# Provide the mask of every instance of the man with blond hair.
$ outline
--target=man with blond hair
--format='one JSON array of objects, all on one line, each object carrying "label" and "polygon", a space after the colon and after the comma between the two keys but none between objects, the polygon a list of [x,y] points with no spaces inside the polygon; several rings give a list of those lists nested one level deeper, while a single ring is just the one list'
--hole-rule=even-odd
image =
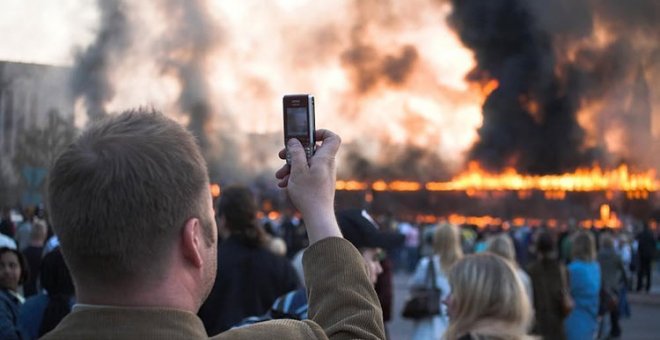
[{"label": "man with blond hair", "polygon": [[[216,268],[217,234],[206,164],[192,135],[177,123],[158,113],[139,110],[112,116],[90,127],[60,155],[52,167],[48,184],[50,216],[76,287],[77,302],[72,312],[43,339],[202,339],[208,337],[196,313],[210,291],[218,270],[222,280],[222,268]],[[320,144],[315,155],[308,162],[301,144],[296,140],[290,141],[291,166],[284,165],[276,174],[291,200],[305,218],[311,245],[303,259],[310,303],[310,321],[279,320],[227,331],[214,339],[307,339],[350,338],[371,339],[384,338],[384,329],[377,297],[370,283],[359,253],[349,242],[343,239],[334,216],[335,156],[340,144],[339,136],[321,129],[317,134]]]}]

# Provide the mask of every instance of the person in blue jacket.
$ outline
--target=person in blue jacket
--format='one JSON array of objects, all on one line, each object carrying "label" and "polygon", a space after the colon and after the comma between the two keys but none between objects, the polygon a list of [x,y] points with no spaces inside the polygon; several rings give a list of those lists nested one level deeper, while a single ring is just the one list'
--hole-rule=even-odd
[{"label": "person in blue jacket", "polygon": [[565,320],[565,326],[567,338],[569,340],[593,339],[597,331],[599,302],[599,295],[601,284],[601,274],[600,267],[596,259],[596,252],[595,241],[593,235],[586,231],[580,231],[572,238],[572,262],[568,265],[569,283],[570,292],[575,304],[574,308]]}]

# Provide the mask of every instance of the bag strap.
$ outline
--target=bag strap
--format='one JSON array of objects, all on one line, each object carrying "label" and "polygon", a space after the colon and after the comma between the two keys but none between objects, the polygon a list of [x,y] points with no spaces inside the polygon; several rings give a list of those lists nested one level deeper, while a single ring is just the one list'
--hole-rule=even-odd
[{"label": "bag strap", "polygon": [[427,278],[424,283],[429,283],[430,288],[438,289],[438,286],[436,281],[435,264],[434,258],[432,255],[428,257],[429,261],[428,260],[427,274]]}]

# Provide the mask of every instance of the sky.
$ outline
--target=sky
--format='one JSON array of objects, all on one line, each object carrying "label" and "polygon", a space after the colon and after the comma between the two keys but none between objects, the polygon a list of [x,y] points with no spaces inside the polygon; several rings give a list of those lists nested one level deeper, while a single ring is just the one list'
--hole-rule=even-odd
[{"label": "sky", "polygon": [[41,0],[1,0],[0,5],[0,60],[4,60],[57,65],[72,65],[75,47],[88,45],[94,37],[98,15],[95,5],[95,1],[87,0],[59,0],[55,1]]}]

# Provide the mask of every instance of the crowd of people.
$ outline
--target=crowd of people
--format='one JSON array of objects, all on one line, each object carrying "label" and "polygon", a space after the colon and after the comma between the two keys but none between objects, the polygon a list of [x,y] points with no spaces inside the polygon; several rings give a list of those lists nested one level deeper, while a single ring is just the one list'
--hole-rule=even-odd
[{"label": "crowd of people", "polygon": [[[631,316],[626,294],[630,291],[649,293],[651,285],[651,270],[649,265],[654,257],[658,239],[647,225],[641,225],[635,234],[619,230],[604,230],[575,228],[571,231],[545,227],[531,228],[510,228],[492,227],[480,229],[467,226],[459,228],[445,224],[438,226],[425,226],[420,234],[434,235],[430,238],[422,239],[433,250],[421,250],[422,254],[427,253],[419,261],[410,283],[411,288],[418,286],[431,258],[436,262],[437,281],[443,289],[443,295],[453,296],[455,285],[446,285],[448,273],[453,270],[437,264],[443,259],[451,263],[457,256],[447,254],[448,249],[460,248],[459,254],[490,254],[499,257],[509,264],[523,291],[522,297],[528,302],[530,319],[524,334],[531,334],[546,339],[616,339],[622,337],[620,318]],[[437,327],[433,334],[438,334],[438,329],[444,329],[448,332],[446,325],[451,323],[451,312],[424,319],[415,320],[415,339],[431,339],[426,333],[428,323],[443,320],[444,327]],[[492,317],[491,312],[486,308],[480,308],[484,317]],[[400,268],[406,269],[408,259],[401,261]],[[454,234],[447,234],[447,228],[456,228]],[[502,338],[517,338],[503,332]],[[483,335],[487,337],[494,330],[489,330]],[[461,235],[459,242],[454,235]],[[445,244],[441,249],[436,244]]]},{"label": "crowd of people", "polygon": [[652,266],[657,239],[647,226],[637,234],[544,228],[480,228],[442,224],[422,226],[372,215],[364,206],[334,211],[335,157],[341,139],[329,130],[318,130],[318,152],[308,161],[300,144],[293,140],[278,156],[284,160],[289,151],[292,165],[285,165],[274,174],[291,204],[277,221],[261,218],[253,190],[241,185],[225,187],[216,202],[211,199],[207,167],[193,136],[177,123],[157,112],[140,110],[114,115],[92,125],[55,161],[48,180],[48,217],[44,208],[26,208],[19,223],[3,208],[0,230],[0,339],[166,338],[175,339],[219,338],[284,338],[288,339],[333,338],[388,339],[387,323],[399,311],[393,310],[393,275],[399,271],[410,275],[410,287],[424,286],[430,281],[440,291],[437,314],[414,319],[413,339],[525,339],[537,336],[548,339],[618,338],[622,333],[619,321],[630,312],[625,303],[627,290],[650,291]]}]

